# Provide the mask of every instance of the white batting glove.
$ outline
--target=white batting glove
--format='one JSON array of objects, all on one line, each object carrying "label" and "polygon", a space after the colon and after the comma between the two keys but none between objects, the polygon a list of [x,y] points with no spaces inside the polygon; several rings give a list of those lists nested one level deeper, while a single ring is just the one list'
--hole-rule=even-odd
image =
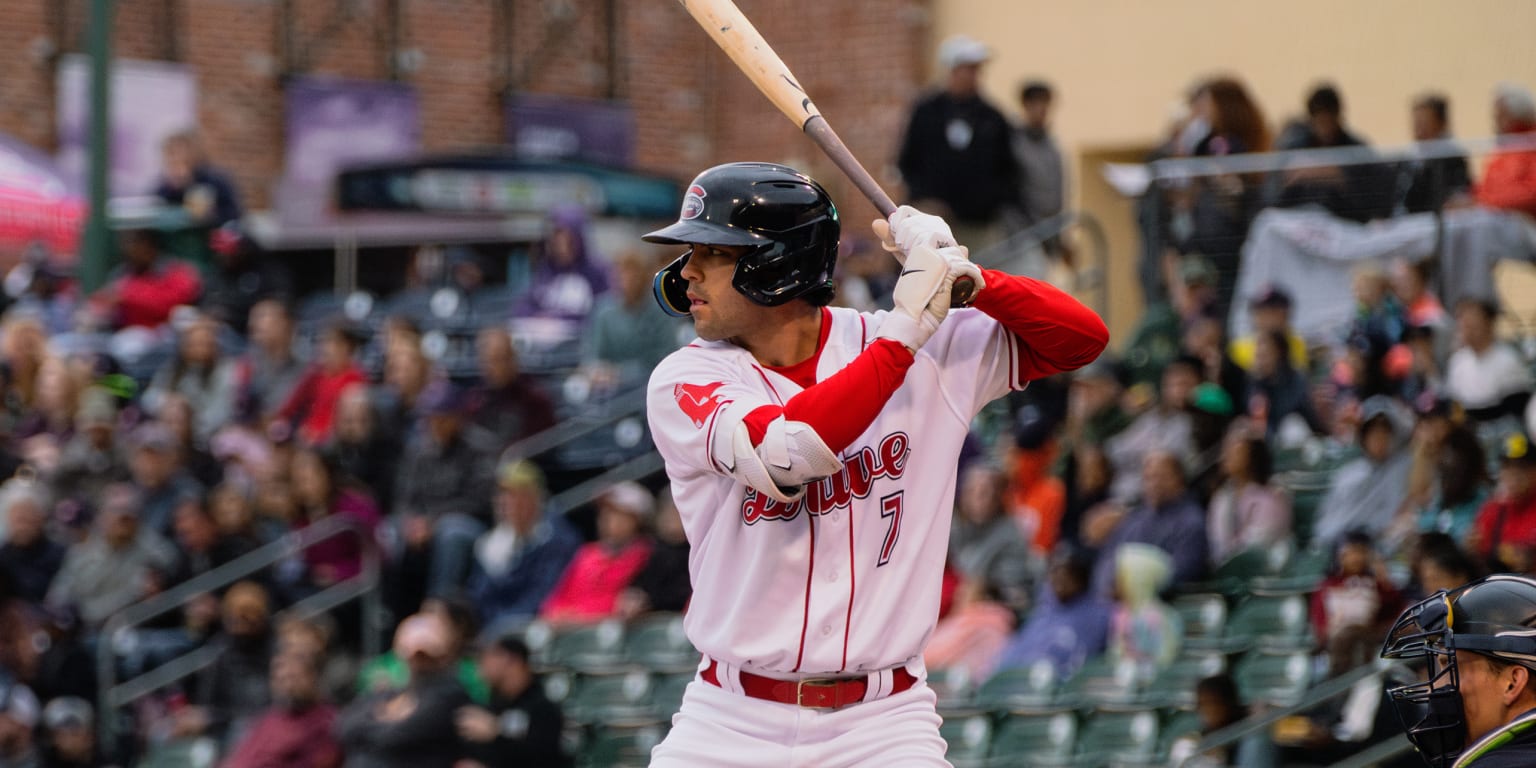
[{"label": "white batting glove", "polygon": [[980,281],[980,272],[975,266],[962,258],[955,247],[947,248],[948,254],[925,247],[918,247],[907,254],[902,273],[893,291],[894,310],[885,317],[876,337],[898,340],[915,354],[938,329],[950,310],[950,293],[955,279],[962,274]]},{"label": "white batting glove", "polygon": [[969,252],[957,243],[949,225],[940,217],[923,213],[910,206],[900,206],[887,220],[874,223],[874,230],[881,239],[883,248],[894,253],[910,253],[915,247],[926,247],[936,250],[959,246],[966,257]]}]

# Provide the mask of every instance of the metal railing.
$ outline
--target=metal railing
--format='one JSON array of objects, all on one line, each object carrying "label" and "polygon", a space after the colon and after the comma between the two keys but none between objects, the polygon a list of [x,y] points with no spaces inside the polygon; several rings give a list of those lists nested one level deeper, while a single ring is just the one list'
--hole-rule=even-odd
[{"label": "metal railing", "polygon": [[362,600],[361,649],[366,658],[378,655],[383,610],[378,588],[381,567],[379,550],[367,532],[346,518],[330,517],[288,534],[223,565],[111,615],[102,628],[95,650],[98,681],[99,732],[103,745],[113,745],[120,732],[119,709],[147,695],[201,671],[216,662],[222,649],[207,643],[128,680],[117,682],[117,650],[131,641],[135,628],[154,618],[187,605],[196,598],[249,577],[281,561],[297,556],[317,544],[344,535],[357,536],[361,543],[362,567],[358,575],[331,585],[291,605],[279,615],[308,618],[354,600]]}]

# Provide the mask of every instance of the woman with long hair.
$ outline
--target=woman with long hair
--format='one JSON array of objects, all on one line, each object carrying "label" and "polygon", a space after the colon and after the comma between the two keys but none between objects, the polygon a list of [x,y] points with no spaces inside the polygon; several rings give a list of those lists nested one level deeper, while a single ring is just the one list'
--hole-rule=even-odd
[{"label": "woman with long hair", "polygon": [[146,411],[158,417],[169,395],[174,393],[184,397],[194,413],[193,431],[199,443],[205,444],[217,429],[231,421],[236,384],[234,362],[222,355],[218,335],[218,324],[209,317],[200,316],[181,331],[175,356],[156,372],[144,397]]},{"label": "woman with long hair", "polygon": [[[371,538],[380,518],[379,510],[367,493],[358,488],[345,477],[334,454],[312,447],[302,447],[293,454],[290,466],[290,478],[298,513],[294,529],[301,529],[329,517],[340,516],[350,520],[359,528],[359,536]],[[358,536],[341,535],[318,543],[306,551],[304,556],[309,586],[324,587],[355,576],[361,572],[364,543]]]}]

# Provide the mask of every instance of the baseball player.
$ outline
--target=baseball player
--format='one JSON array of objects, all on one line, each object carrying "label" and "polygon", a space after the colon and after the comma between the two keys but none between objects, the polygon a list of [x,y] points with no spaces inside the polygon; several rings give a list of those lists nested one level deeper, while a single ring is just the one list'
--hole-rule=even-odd
[{"label": "baseball player", "polygon": [[[905,260],[890,312],[865,313],[829,307],[840,226],[836,209],[821,185],[791,168],[764,163],[733,163],[705,170],[688,188],[678,221],[643,238],[689,249],[655,276],[656,295],[666,312],[691,316],[699,338],[662,361],[650,378],[647,407],[651,433],[663,457],[687,535],[694,594],[685,618],[686,633],[704,657],[666,739],[652,751],[653,766],[946,766],[933,693],[926,685],[921,653],[936,623],[959,453],[970,423],[984,404],[1036,378],[1079,367],[1097,358],[1107,342],[1107,328],[1094,312],[1048,284],[975,267],[942,220],[905,207],[874,227],[888,248]],[[950,287],[962,274],[976,281],[974,308],[950,310]]]}]

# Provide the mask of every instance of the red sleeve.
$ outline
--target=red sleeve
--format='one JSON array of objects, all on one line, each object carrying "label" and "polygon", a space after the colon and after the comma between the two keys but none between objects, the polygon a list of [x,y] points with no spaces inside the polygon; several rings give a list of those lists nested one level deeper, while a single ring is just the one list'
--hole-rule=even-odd
[{"label": "red sleeve", "polygon": [[277,411],[276,417],[287,420],[291,420],[297,415],[302,405],[311,401],[314,396],[313,392],[320,374],[317,368],[312,368],[305,375],[291,393],[288,399]]},{"label": "red sleeve", "polygon": [[202,289],[201,278],[195,269],[185,264],[180,264],[167,275],[168,289],[169,296],[173,298],[172,306],[194,304],[201,294]]},{"label": "red sleeve", "polygon": [[1079,368],[1095,360],[1107,346],[1109,335],[1103,320],[1093,311],[1068,294],[1045,282],[988,269],[982,269],[986,286],[975,301],[975,308],[998,321],[1018,339],[1020,381],[1028,381]]},{"label": "red sleeve", "polygon": [[903,344],[891,339],[877,339],[849,364],[835,374],[793,396],[783,407],[763,406],[754,410],[743,419],[754,445],[760,444],[769,423],[780,416],[809,425],[833,452],[840,453],[868,428],[903,381],[915,357]]}]

